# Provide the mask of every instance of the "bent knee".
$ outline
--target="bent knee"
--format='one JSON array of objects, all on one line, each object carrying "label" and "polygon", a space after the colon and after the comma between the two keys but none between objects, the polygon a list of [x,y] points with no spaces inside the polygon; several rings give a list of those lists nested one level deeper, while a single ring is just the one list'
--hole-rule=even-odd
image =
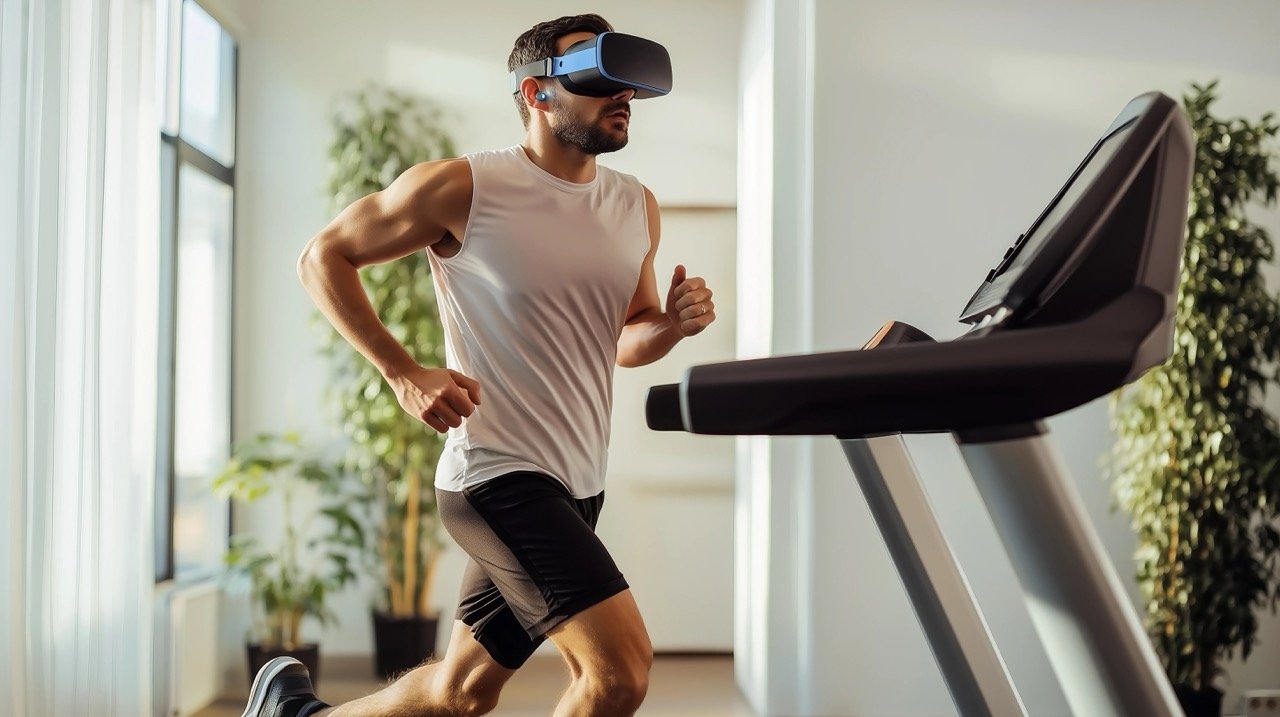
[{"label": "bent knee", "polygon": [[608,713],[630,714],[635,711],[645,699],[649,686],[650,670],[653,658],[652,650],[630,655],[628,660],[618,662],[603,670],[590,670],[582,676],[583,688],[593,703],[609,707]]},{"label": "bent knee", "polygon": [[601,679],[600,675],[609,675],[607,679],[616,681],[621,689],[634,689],[638,687],[647,687],[649,675],[654,659],[653,647],[645,634],[642,639],[630,641],[625,648],[618,650],[604,660],[607,667],[596,670],[597,679]]},{"label": "bent knee", "polygon": [[647,685],[648,677],[654,661],[654,651],[647,633],[642,630],[628,639],[623,641],[606,659],[612,668],[611,673],[619,675],[628,683],[636,683],[643,682]]},{"label": "bent knee", "polygon": [[492,712],[497,706],[502,686],[482,679],[475,679],[475,674],[453,679],[437,679],[431,690],[430,702],[440,708],[440,712],[451,717],[478,717]]},{"label": "bent knee", "polygon": [[582,688],[591,703],[609,714],[633,714],[643,704],[649,685],[648,672],[628,672],[604,676],[583,675]]},{"label": "bent knee", "polygon": [[498,705],[498,695],[485,692],[459,691],[439,696],[442,697],[436,703],[440,710],[430,714],[444,714],[450,717],[478,717],[491,713]]},{"label": "bent knee", "polygon": [[652,666],[654,658],[654,651],[647,631],[641,627],[619,636],[611,648],[604,652],[604,661],[629,673],[637,673],[642,672],[647,675]]},{"label": "bent knee", "polygon": [[478,717],[491,713],[498,705],[498,694],[487,693],[467,692],[456,696],[450,706],[452,710],[449,714],[458,717]]}]

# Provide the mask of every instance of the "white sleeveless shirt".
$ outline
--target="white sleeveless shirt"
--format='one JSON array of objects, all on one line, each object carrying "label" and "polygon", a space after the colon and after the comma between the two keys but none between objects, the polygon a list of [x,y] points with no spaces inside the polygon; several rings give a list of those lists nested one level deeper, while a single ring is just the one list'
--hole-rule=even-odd
[{"label": "white sleeveless shirt", "polygon": [[597,165],[596,177],[588,183],[571,183],[543,171],[519,147],[468,154],[474,187],[469,217],[459,253],[447,259],[426,248],[444,329],[447,366],[479,382],[482,400],[473,414],[449,432],[434,480],[438,488],[455,492],[515,470],[539,471],[562,481],[574,497],[588,497],[603,491],[611,417],[612,383],[618,342],[650,243],[643,185],[634,177]]}]

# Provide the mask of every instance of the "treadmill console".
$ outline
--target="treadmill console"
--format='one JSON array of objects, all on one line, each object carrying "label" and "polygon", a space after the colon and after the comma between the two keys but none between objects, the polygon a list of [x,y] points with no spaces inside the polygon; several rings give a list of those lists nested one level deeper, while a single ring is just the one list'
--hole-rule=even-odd
[{"label": "treadmill console", "polygon": [[[1172,117],[1181,114],[1172,99],[1154,92],[1132,99],[1090,149],[1075,170],[1027,230],[1004,253],[979,286],[960,315],[961,322],[984,325],[1006,321],[1011,325],[1022,325],[1054,301],[1054,295],[1092,253],[1109,254],[1122,249],[1108,231],[1150,231],[1152,227],[1139,227],[1134,217],[1117,216],[1133,210],[1142,210],[1144,201],[1161,199],[1150,195],[1165,168],[1143,160],[1155,151]],[[1136,278],[1132,273],[1107,280],[1094,297],[1073,297],[1083,303],[1061,314],[1084,316],[1110,300]],[[1142,260],[1142,256],[1115,256],[1131,272],[1138,272],[1133,262]],[[1145,195],[1125,208],[1119,201],[1126,194],[1132,194],[1135,188]],[[1132,187],[1137,178],[1146,186]],[[1138,176],[1145,168],[1150,176]]]},{"label": "treadmill console", "polygon": [[956,340],[935,341],[899,321],[887,325],[861,350],[848,350],[697,365],[688,369],[681,383],[651,388],[646,407],[650,428],[710,434],[834,435],[843,438],[892,433],[963,431],[1024,424],[1062,412],[1102,396],[1166,360],[1170,354],[1194,148],[1190,126],[1174,100],[1160,93],[1148,93],[1133,99],[1103,133],[1046,208],[989,273],[961,313],[961,320],[975,326]]}]

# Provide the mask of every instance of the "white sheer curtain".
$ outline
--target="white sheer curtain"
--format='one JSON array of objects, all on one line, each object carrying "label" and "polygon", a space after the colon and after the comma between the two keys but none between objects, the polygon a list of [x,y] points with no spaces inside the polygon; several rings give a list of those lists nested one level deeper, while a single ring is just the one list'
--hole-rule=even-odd
[{"label": "white sheer curtain", "polygon": [[0,714],[30,717],[141,716],[150,714],[152,555],[155,418],[158,135],[154,65],[154,0],[0,0],[0,386]]}]

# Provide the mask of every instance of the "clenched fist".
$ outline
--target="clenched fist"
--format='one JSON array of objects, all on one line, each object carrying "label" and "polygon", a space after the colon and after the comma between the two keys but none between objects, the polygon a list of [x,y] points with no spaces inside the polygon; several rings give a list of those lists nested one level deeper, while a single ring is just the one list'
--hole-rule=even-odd
[{"label": "clenched fist", "polygon": [[665,313],[682,336],[692,336],[699,333],[715,320],[714,304],[711,300],[712,292],[701,277],[686,278],[686,271],[684,265],[676,265],[667,298]]},{"label": "clenched fist", "polygon": [[404,410],[437,431],[445,434],[450,427],[460,427],[463,418],[470,416],[480,402],[480,387],[478,382],[456,371],[445,368],[427,368],[419,366],[388,380]]}]

